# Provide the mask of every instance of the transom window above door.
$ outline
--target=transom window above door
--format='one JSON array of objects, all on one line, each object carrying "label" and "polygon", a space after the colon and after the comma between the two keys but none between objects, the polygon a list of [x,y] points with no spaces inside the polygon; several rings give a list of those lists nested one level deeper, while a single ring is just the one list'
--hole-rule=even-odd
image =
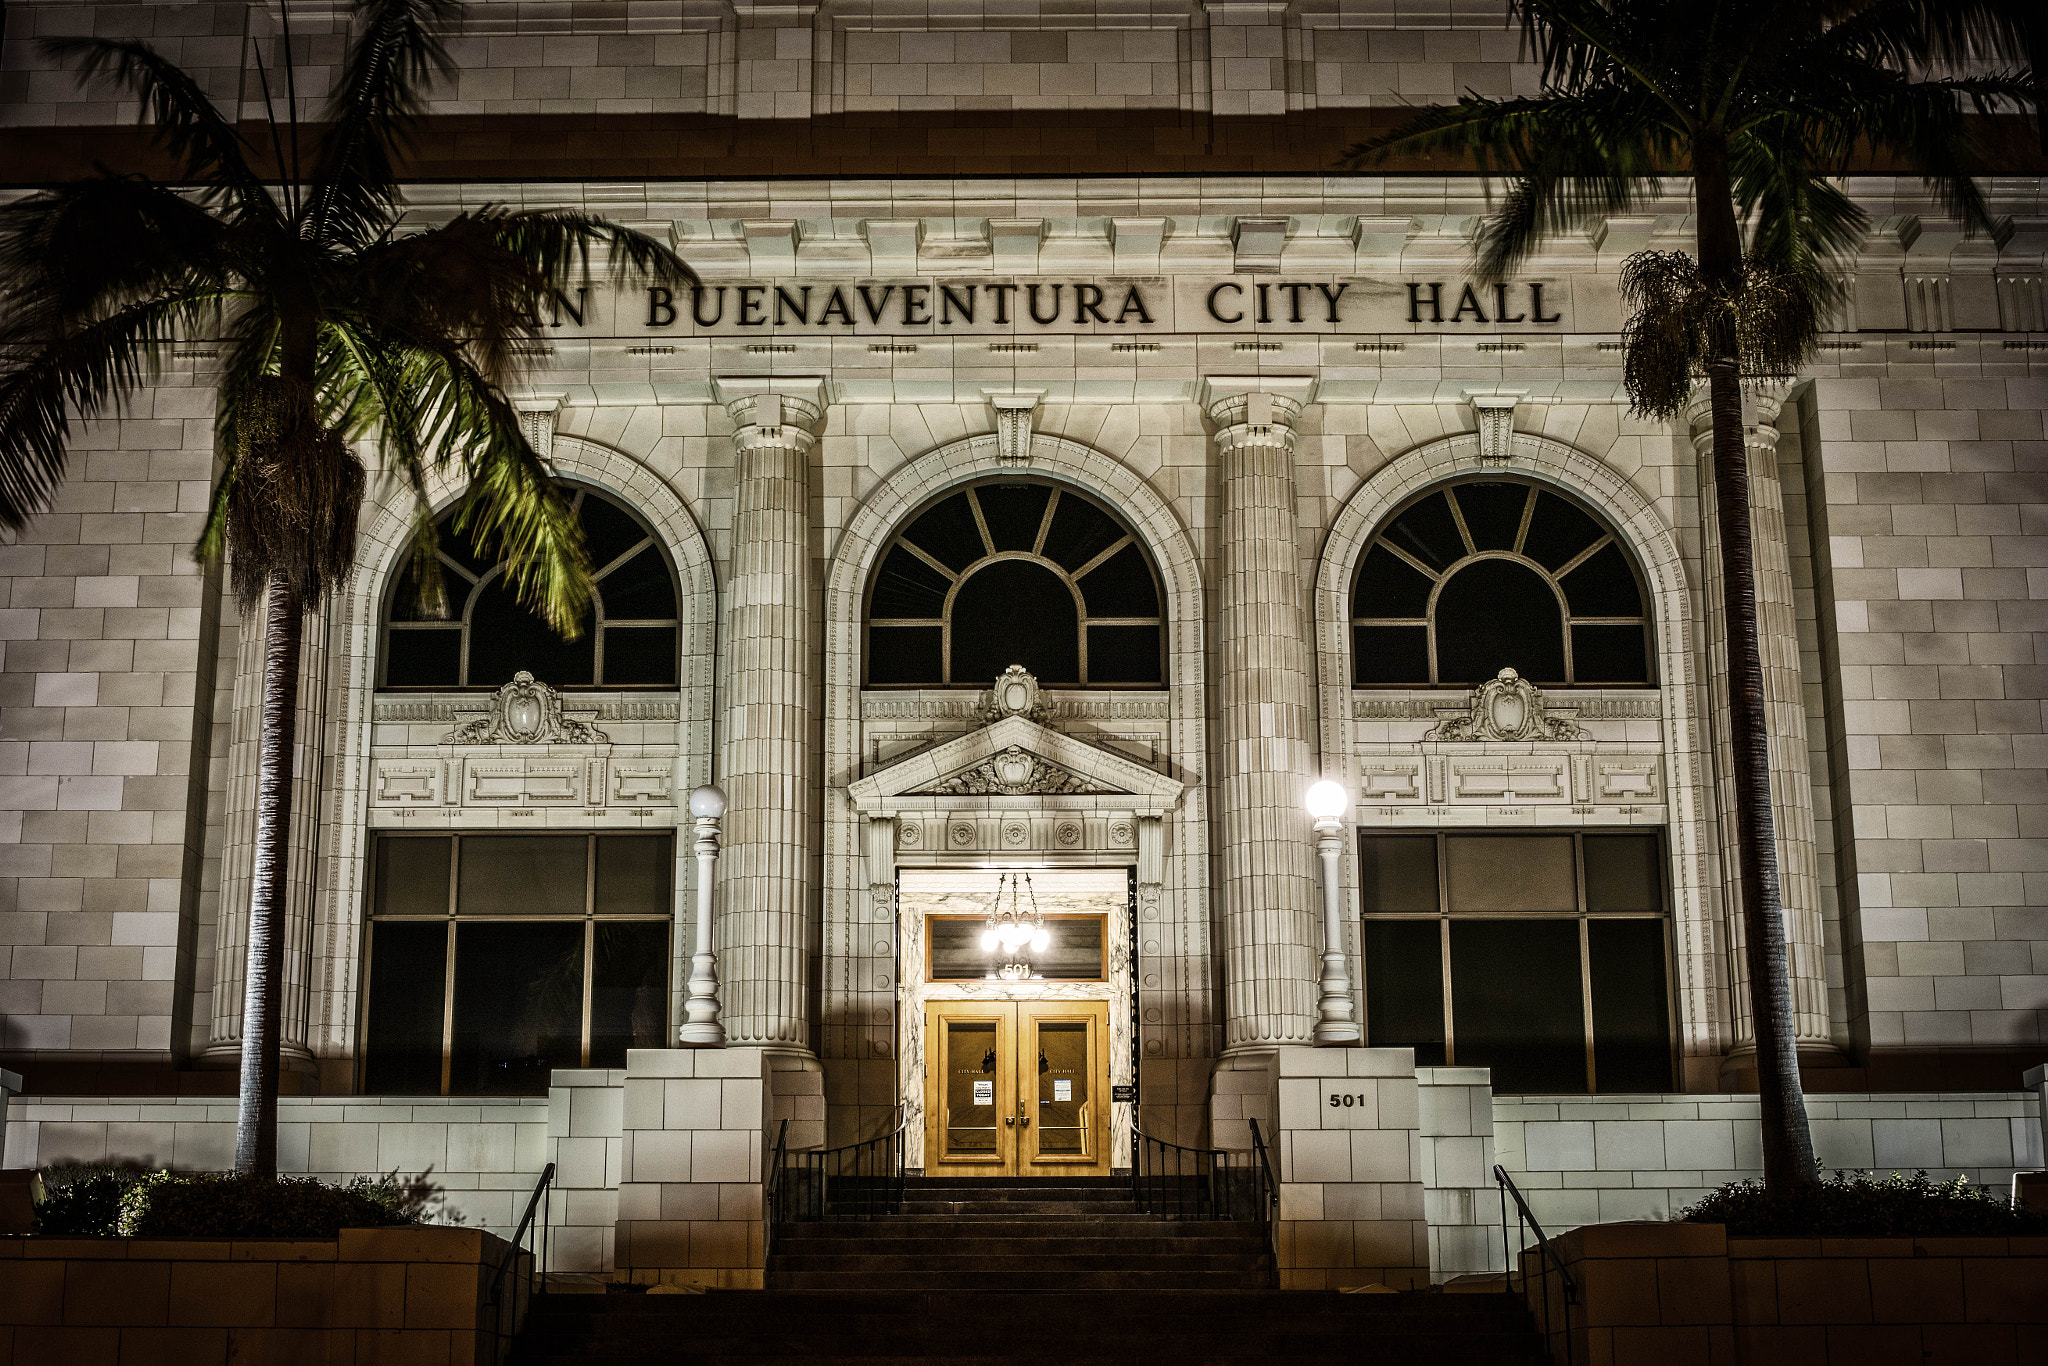
[{"label": "transom window above door", "polygon": [[1165,682],[1162,597],[1155,569],[1133,532],[1115,515],[1071,488],[1015,479],[995,479],[952,492],[917,514],[891,541],[870,584],[867,607],[866,682],[873,687],[986,687],[1010,665],[1022,665],[1047,686],[1145,688]]},{"label": "transom window above door", "polygon": [[1542,686],[1644,686],[1653,682],[1651,636],[1640,572],[1624,543],[1608,523],[1562,492],[1527,481],[1481,478],[1438,487],[1401,509],[1373,538],[1359,564],[1353,594],[1354,686],[1475,686],[1509,667]]},{"label": "transom window above door", "polygon": [[396,578],[387,600],[379,685],[392,689],[487,690],[498,688],[523,669],[553,687],[673,689],[678,683],[678,587],[665,552],[646,524],[620,502],[582,485],[572,494],[595,574],[592,601],[577,639],[566,640],[521,601],[505,579],[506,564],[476,557],[466,537],[453,530],[453,508],[437,521],[437,561],[442,572],[448,611],[434,616],[420,603],[420,578],[412,566]]}]

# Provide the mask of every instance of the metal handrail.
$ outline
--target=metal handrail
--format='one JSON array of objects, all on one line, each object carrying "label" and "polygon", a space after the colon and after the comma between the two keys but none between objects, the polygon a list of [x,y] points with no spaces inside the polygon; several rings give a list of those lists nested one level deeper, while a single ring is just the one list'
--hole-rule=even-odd
[{"label": "metal handrail", "polygon": [[[489,1298],[494,1324],[501,1342],[506,1335],[502,1294],[505,1278],[524,1250],[528,1257],[527,1298],[531,1299],[536,1282],[545,1290],[544,1269],[548,1247],[548,1218],[544,1212],[538,1227],[538,1255],[528,1241],[535,1228],[534,1215],[548,1198],[557,1164],[549,1162],[544,1167],[530,1196],[521,1219],[512,1236],[507,1253],[500,1261],[491,1283]],[[519,1295],[513,1297],[513,1332],[518,1329]]]},{"label": "metal handrail", "polygon": [[764,1236],[764,1253],[772,1252],[776,1220],[774,1214],[778,1207],[779,1193],[783,1185],[790,1120],[786,1116],[780,1124],[776,1143],[772,1153],[768,1178],[765,1189],[765,1204],[770,1216],[766,1221]]},{"label": "metal handrail", "polygon": [[787,1152],[783,1140],[778,1141],[770,1198],[770,1222],[865,1221],[900,1212],[907,1180],[906,1159],[907,1108],[900,1104],[895,1108],[895,1125],[885,1134],[833,1149]]},{"label": "metal handrail", "polygon": [[1155,1138],[1143,1132],[1134,1116],[1132,1124],[1132,1192],[1137,1210],[1183,1221],[1268,1221],[1276,1190],[1262,1152],[1190,1147]]},{"label": "metal handrail", "polygon": [[[1514,1202],[1521,1231],[1534,1232],[1536,1249],[1541,1253],[1542,1276],[1540,1294],[1542,1305],[1542,1332],[1547,1356],[1551,1340],[1548,1278],[1553,1267],[1561,1280],[1565,1359],[1568,1366],[1574,1361],[1572,1309],[1580,1301],[1577,1282],[1551,1245],[1551,1241],[1516,1185],[1501,1166],[1495,1164],[1493,1173],[1501,1193],[1503,1250],[1509,1288],[1512,1293],[1520,1254],[1529,1250],[1527,1242],[1511,1252],[1508,1245],[1507,1200],[1511,1196]],[[1522,1276],[1524,1301],[1528,1298],[1527,1276]]]}]

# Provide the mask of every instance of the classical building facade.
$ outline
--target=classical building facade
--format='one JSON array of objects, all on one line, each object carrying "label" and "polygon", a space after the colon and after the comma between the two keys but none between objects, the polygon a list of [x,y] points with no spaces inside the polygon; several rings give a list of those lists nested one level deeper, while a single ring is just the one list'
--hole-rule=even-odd
[{"label": "classical building facade", "polygon": [[[1691,243],[1687,190],[1553,242],[1503,285],[1470,282],[1473,231],[1499,187],[1440,168],[1339,176],[1332,155],[1393,106],[1536,87],[1496,4],[1114,7],[475,4],[419,139],[408,221],[427,224],[484,204],[583,207],[666,237],[703,277],[695,292],[590,283],[559,298],[515,398],[533,443],[574,487],[601,578],[587,632],[567,644],[536,625],[452,531],[440,549],[451,614],[424,612],[409,570],[410,494],[375,488],[354,576],[307,626],[287,937],[285,1164],[321,1174],[426,1170],[474,1220],[500,1225],[542,1161],[561,1163],[573,1264],[742,1282],[759,1263],[759,1184],[770,1143],[845,1144],[903,1125],[926,1169],[1124,1167],[1132,1128],[1184,1145],[1275,1143],[1297,1284],[1449,1273],[1486,1264],[1476,1196],[1499,1159],[1560,1224],[1653,1214],[1756,1166],[1750,1023],[1735,878],[1719,556],[1704,422],[1635,418],[1621,387],[1621,261]],[[2047,359],[2042,168],[1986,181],[1999,233],[1967,238],[1911,179],[1851,177],[1871,222],[1845,311],[1807,371],[1746,398],[1774,795],[1800,1049],[1824,1162],[2004,1175],[2043,1159],[2025,1072],[2048,1058]],[[194,337],[126,411],[83,428],[52,511],[0,552],[1,1061],[27,1078],[8,1115],[7,1165],[107,1157],[219,1166],[229,1150],[252,843],[260,634],[190,554],[213,471],[215,348]],[[278,60],[274,11],[223,3],[11,7],[0,117],[19,185],[141,152],[122,102],[55,69],[30,40],[76,30],[149,36],[242,118],[261,115],[254,55]],[[1360,1048],[1313,1051],[1326,946],[1309,785],[1344,786],[1340,924]],[[726,1049],[679,1049],[706,867]],[[327,11],[302,22],[300,89],[323,91],[340,43]],[[687,802],[707,782],[727,795],[715,865]],[[984,943],[1006,914],[1028,931],[1017,954]]]}]

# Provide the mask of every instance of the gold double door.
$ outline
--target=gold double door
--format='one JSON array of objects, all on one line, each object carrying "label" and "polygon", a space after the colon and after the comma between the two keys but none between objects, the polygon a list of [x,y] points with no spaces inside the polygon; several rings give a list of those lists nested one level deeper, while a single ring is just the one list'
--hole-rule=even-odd
[{"label": "gold double door", "polygon": [[926,1172],[930,1175],[1105,1175],[1109,1173],[1108,1003],[1048,1000],[999,1002],[943,1001],[926,1004]]}]

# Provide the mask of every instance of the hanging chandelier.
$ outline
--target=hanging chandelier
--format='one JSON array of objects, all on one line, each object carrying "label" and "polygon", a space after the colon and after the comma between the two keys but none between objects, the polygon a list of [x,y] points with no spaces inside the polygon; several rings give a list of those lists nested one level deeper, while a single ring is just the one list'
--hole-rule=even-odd
[{"label": "hanging chandelier", "polygon": [[[1039,909],[1029,875],[1025,873],[1004,873],[999,880],[998,890],[990,907],[981,941],[983,951],[994,952],[1000,950],[1006,960],[989,976],[1006,981],[1028,980],[1036,976],[1026,954],[1043,952],[1049,946],[1049,933],[1043,913]],[[1023,906],[1027,895],[1030,903],[1028,913]]]}]

